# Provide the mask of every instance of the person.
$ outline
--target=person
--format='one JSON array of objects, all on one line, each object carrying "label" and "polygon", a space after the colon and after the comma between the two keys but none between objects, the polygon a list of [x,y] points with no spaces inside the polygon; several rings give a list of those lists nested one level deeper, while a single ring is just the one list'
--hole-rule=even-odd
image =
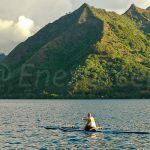
[{"label": "person", "polygon": [[88,113],[88,116],[86,120],[87,121],[85,126],[84,129],[86,131],[96,131],[96,125],[95,120],[91,113]]}]

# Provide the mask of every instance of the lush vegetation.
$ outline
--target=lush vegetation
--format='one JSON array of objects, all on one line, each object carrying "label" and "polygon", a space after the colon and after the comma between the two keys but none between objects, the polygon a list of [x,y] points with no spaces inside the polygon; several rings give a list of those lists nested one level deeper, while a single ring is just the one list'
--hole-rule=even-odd
[{"label": "lush vegetation", "polygon": [[150,12],[149,8],[145,9],[143,9],[139,8],[134,5],[131,5],[130,9],[124,14],[127,16],[134,21],[135,21],[138,26],[139,29],[143,31],[145,35],[147,35],[150,39]]},{"label": "lush vegetation", "polygon": [[[137,8],[133,4],[131,7],[124,15],[119,15],[113,12],[107,12],[104,10],[94,8],[85,4],[74,12],[61,18],[52,24],[47,25],[34,36],[18,46],[11,53],[5,60],[4,63],[13,71],[10,79],[2,83],[3,87],[3,91],[1,91],[1,97],[8,98],[150,98],[150,38],[149,40],[150,31],[149,27],[150,23],[149,19],[150,15],[150,11]],[[20,82],[20,73],[25,69],[21,66],[29,64],[26,68],[27,73],[33,74],[29,77],[27,77],[22,81],[27,84],[28,86],[21,87],[16,83]]]}]

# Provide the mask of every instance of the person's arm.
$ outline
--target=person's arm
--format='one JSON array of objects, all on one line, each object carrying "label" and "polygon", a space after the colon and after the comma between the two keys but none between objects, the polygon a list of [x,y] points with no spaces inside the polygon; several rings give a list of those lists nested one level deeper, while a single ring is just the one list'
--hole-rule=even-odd
[{"label": "person's arm", "polygon": [[87,119],[87,122],[84,128],[86,128],[90,123],[90,119]]},{"label": "person's arm", "polygon": [[80,118],[84,121],[87,121],[89,119],[85,118]]}]

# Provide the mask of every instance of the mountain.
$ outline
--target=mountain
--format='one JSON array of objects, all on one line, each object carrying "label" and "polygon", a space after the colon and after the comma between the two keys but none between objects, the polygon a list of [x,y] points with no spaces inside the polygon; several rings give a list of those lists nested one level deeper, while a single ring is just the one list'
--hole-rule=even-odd
[{"label": "mountain", "polygon": [[144,30],[144,32],[150,39],[150,13],[149,8],[145,9],[143,9],[136,7],[133,3],[129,9],[125,14],[126,15],[136,22],[136,23],[143,32]]},{"label": "mountain", "polygon": [[6,56],[4,53],[1,53],[0,56],[0,62],[3,61]]},{"label": "mountain", "polygon": [[150,5],[149,7],[145,10],[150,10]]},{"label": "mountain", "polygon": [[3,61],[1,67],[6,72],[1,80],[2,87],[0,91],[0,97],[3,98],[150,98],[149,90],[150,90],[149,84],[150,64],[150,42],[149,38],[150,32],[148,29],[149,23],[149,12],[150,11],[138,8],[133,4],[124,15],[119,15],[114,12],[108,12],[102,9],[98,9],[90,6],[84,3],[81,7],[72,13],[64,16],[54,22],[47,25],[34,35],[17,46]]}]

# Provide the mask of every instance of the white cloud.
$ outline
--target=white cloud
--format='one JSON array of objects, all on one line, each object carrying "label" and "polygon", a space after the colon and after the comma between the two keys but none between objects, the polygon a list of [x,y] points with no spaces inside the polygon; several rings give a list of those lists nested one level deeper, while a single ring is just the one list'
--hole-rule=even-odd
[{"label": "white cloud", "polygon": [[[61,16],[66,14],[64,13],[71,11],[72,9],[72,5],[71,0],[27,0],[23,1],[19,0],[1,0],[0,11],[0,39],[1,37],[0,44],[0,52],[9,52],[18,44],[23,41],[29,36],[36,32],[38,26],[38,29],[46,25],[47,23],[52,22],[60,17]],[[22,16],[23,17],[20,17],[18,21],[14,21],[20,16]],[[21,15],[24,14],[25,18]],[[28,18],[32,18],[32,20],[30,19]]]},{"label": "white cloud", "polygon": [[20,16],[18,19],[18,23],[16,24],[16,28],[19,29],[20,29],[20,30],[25,37],[28,37],[32,35],[32,32],[31,32],[34,27],[34,21],[30,19],[25,17],[26,16]]},{"label": "white cloud", "polygon": [[13,21],[4,20],[0,19],[0,30],[4,30],[12,26],[13,25]]},{"label": "white cloud", "polygon": [[[0,11],[0,18],[4,18],[3,19],[7,18],[13,20],[14,20],[19,17],[22,13],[23,14],[29,18],[33,18],[36,23],[41,26],[43,26],[47,23],[51,22],[55,20],[66,13],[67,12],[71,11],[73,6],[72,4],[72,0],[34,0],[1,0]],[[5,6],[7,7],[2,7]]]},{"label": "white cloud", "polygon": [[[20,42],[24,40],[28,37],[35,33],[35,29],[37,29],[37,28],[34,23],[34,21],[24,16],[20,16],[16,22],[12,20],[4,20],[0,19],[0,35],[1,39],[0,41],[0,45],[3,49],[0,51],[3,51],[4,49],[5,48],[5,53],[8,53],[10,50]],[[12,46],[13,44],[13,47]]]}]

